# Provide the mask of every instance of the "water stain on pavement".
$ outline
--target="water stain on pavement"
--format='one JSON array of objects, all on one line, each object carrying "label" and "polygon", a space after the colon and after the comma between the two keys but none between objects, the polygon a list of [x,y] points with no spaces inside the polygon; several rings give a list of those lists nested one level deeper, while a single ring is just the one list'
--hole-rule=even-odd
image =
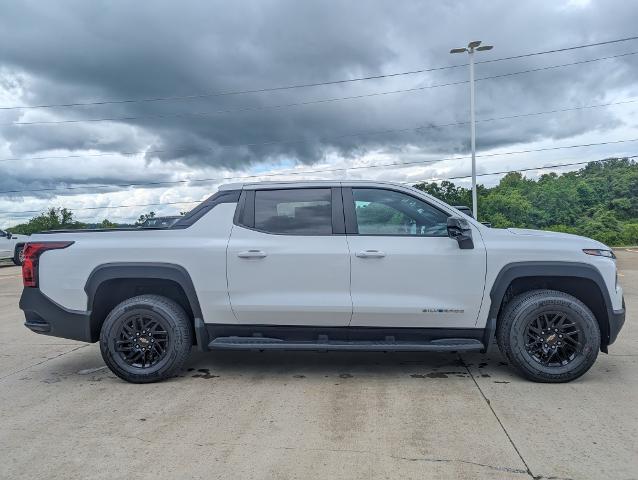
[{"label": "water stain on pavement", "polygon": [[449,371],[445,372],[432,372],[425,374],[411,374],[410,377],[415,378],[421,379],[428,378],[449,378],[450,375],[454,375],[458,377],[464,378],[468,376],[466,372],[458,371]]},{"label": "water stain on pavement", "polygon": [[[211,374],[209,369],[205,368],[202,368],[197,370],[198,374],[192,375],[192,378],[196,378],[209,379],[219,378],[221,376],[217,375]],[[193,369],[189,369],[189,371],[195,370]]]}]

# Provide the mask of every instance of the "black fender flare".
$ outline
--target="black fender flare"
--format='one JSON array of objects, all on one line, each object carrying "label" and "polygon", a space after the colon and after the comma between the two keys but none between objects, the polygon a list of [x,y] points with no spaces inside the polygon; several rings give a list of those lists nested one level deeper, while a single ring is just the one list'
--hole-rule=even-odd
[{"label": "black fender flare", "polygon": [[202,318],[202,313],[198,298],[191,278],[186,269],[181,266],[175,264],[155,262],[121,262],[119,263],[108,263],[100,265],[93,269],[87,280],[84,289],[87,296],[87,311],[92,311],[96,293],[99,287],[103,282],[116,279],[137,278],[143,278],[169,280],[173,281],[181,286],[185,293],[189,302],[195,318]]},{"label": "black fender flare", "polygon": [[[110,280],[132,278],[142,278],[168,280],[175,282],[182,288],[185,293],[194,316],[194,326],[197,343],[200,349],[204,349],[208,343],[201,307],[191,278],[187,270],[180,265],[160,262],[113,262],[99,265],[93,269],[87,280],[84,289],[87,296],[87,311],[92,313],[96,293],[103,282]],[[94,331],[98,327],[93,326]]]},{"label": "black fender flare", "polygon": [[490,291],[491,304],[485,331],[484,345],[488,345],[493,336],[496,329],[498,314],[504,297],[510,284],[516,279],[528,277],[569,277],[582,278],[593,281],[599,290],[604,302],[603,310],[607,313],[606,318],[599,319],[601,330],[601,350],[605,353],[609,342],[609,319],[614,315],[610,295],[600,271],[594,265],[579,262],[545,261],[528,261],[526,262],[514,262],[505,265],[497,275]]}]

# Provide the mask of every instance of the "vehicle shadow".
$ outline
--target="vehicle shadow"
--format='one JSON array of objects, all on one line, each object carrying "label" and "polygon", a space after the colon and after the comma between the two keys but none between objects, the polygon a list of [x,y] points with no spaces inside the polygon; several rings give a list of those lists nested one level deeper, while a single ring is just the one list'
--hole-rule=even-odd
[{"label": "vehicle shadow", "polygon": [[[470,379],[474,376],[489,377],[493,375],[509,377],[513,373],[495,346],[486,353],[470,352],[461,353],[451,352],[440,353],[424,352],[339,352],[289,351],[228,351],[200,352],[193,350],[186,363],[175,377],[164,382],[182,382],[189,379],[263,381],[278,381],[290,379],[307,379],[322,382],[333,382],[365,380],[370,378],[391,380],[397,378],[430,379]],[[46,383],[82,378],[91,382],[112,381],[122,383],[104,364],[97,345],[89,345],[85,348],[79,343],[79,354],[61,356],[56,362],[55,368],[45,372]]]},{"label": "vehicle shadow", "polygon": [[217,378],[223,376],[253,376],[258,375],[273,376],[290,375],[297,377],[351,378],[355,376],[394,376],[402,374],[420,378],[470,377],[470,367],[503,366],[505,363],[498,349],[491,349],[487,354],[448,352],[444,353],[394,352],[314,352],[292,351],[262,351],[193,352],[185,366],[182,375],[198,378]]}]

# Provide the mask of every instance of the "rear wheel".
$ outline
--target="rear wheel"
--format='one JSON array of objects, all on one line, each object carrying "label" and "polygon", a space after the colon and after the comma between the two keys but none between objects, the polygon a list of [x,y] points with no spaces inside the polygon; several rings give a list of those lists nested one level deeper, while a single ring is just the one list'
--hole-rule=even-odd
[{"label": "rear wheel", "polygon": [[24,261],[24,245],[20,245],[16,247],[14,254],[13,261],[15,265],[20,266],[21,266]]},{"label": "rear wheel", "polygon": [[113,309],[106,318],[100,334],[100,347],[103,358],[108,367],[120,378],[133,383],[147,383],[159,381],[176,375],[188,356],[192,343],[192,332],[189,318],[180,305],[168,298],[157,295],[142,295],[125,300]]},{"label": "rear wheel", "polygon": [[521,294],[510,301],[502,313],[497,330],[497,340],[500,350],[523,375],[532,381],[555,383],[571,381],[583,375],[595,363],[600,345],[600,333],[598,324],[594,315],[581,301],[566,293],[552,290],[536,290]]}]

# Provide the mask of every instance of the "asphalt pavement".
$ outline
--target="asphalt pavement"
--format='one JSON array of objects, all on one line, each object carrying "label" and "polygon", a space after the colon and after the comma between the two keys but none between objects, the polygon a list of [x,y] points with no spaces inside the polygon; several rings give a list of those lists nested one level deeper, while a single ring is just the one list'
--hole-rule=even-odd
[{"label": "asphalt pavement", "polygon": [[34,334],[22,326],[24,318],[17,305],[22,283],[18,267],[0,265],[0,479],[99,479],[128,478],[145,479],[387,479],[465,478],[480,479],[638,479],[638,249],[617,251],[628,310],[626,326],[608,355],[601,354],[591,371],[573,383],[553,385],[530,383],[517,375],[495,348],[484,354],[394,354],[372,353],[256,352],[194,353],[179,377],[158,384],[132,385],[119,380],[103,365],[98,346]]}]

